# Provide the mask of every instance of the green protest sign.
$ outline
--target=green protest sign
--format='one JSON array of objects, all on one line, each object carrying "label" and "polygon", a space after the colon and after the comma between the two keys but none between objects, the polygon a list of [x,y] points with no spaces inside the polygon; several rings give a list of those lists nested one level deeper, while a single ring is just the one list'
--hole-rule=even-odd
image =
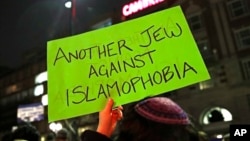
[{"label": "green protest sign", "polygon": [[48,89],[49,103],[48,107],[49,121],[65,119],[100,111],[104,106],[108,98],[112,97],[117,105],[121,105],[145,98],[145,97],[157,95],[192,84],[209,79],[210,77],[184,16],[180,6],[171,8],[139,18],[97,30],[57,40],[49,41],[47,49],[48,85]]}]

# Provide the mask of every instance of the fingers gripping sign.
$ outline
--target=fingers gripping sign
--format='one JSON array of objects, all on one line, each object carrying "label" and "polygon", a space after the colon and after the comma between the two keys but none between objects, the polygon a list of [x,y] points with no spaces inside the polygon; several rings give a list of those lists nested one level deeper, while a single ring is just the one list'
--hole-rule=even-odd
[{"label": "fingers gripping sign", "polygon": [[98,132],[107,136],[108,137],[110,137],[114,130],[117,124],[117,123],[123,116],[122,112],[123,108],[122,106],[119,106],[113,109],[112,106],[113,108],[114,103],[113,99],[110,98],[107,102],[107,103],[105,107],[102,111],[99,112],[99,122],[98,126],[97,131]]}]

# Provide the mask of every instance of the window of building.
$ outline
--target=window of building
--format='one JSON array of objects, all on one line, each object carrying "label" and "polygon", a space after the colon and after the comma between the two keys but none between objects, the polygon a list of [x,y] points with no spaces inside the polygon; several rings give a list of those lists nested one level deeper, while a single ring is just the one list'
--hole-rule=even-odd
[{"label": "window of building", "polygon": [[29,88],[28,91],[28,97],[34,97],[34,89],[36,88],[31,87],[33,88]]},{"label": "window of building", "polygon": [[202,27],[202,23],[201,14],[196,14],[191,16],[188,18],[188,20],[189,26],[192,31],[194,31],[201,30],[203,26]]},{"label": "window of building", "polygon": [[34,96],[39,96],[43,94],[44,92],[44,88],[43,84],[38,84],[40,85],[35,86],[34,91]]},{"label": "window of building", "polygon": [[245,27],[247,28],[243,28],[239,30],[235,31],[235,34],[236,40],[238,44],[238,49],[241,50],[248,48],[250,48],[250,27]]},{"label": "window of building", "polygon": [[48,104],[48,94],[44,94],[41,99],[41,101],[43,105],[43,106],[47,106]]},{"label": "window of building", "polygon": [[19,89],[18,85],[14,84],[15,85],[12,85],[8,87],[7,87],[5,92],[6,94],[10,94],[18,91]]},{"label": "window of building", "polygon": [[35,84],[40,84],[46,81],[47,81],[47,71],[43,71],[45,72],[42,72],[35,76]]},{"label": "window of building", "polygon": [[224,84],[229,80],[227,80],[227,76],[226,72],[225,67],[226,66],[222,65],[217,68],[217,72],[218,82],[221,84],[225,83]]},{"label": "window of building", "polygon": [[199,48],[200,52],[202,56],[205,60],[211,58],[213,58],[213,52],[211,48],[210,49],[209,44],[207,40],[202,40],[204,41],[199,41],[197,44]]},{"label": "window of building", "polygon": [[21,101],[21,93],[16,93],[18,94],[14,94],[16,95],[16,99],[17,101]]},{"label": "window of building", "polygon": [[213,107],[208,110],[206,110],[205,114],[202,115],[202,123],[204,124],[208,124],[218,122],[223,122],[232,121],[233,118],[231,113],[226,109],[221,107]]},{"label": "window of building", "polygon": [[214,78],[215,74],[216,68],[209,68],[209,71],[208,69],[211,79],[205,81],[199,82],[199,89],[201,90],[210,89],[208,88],[213,88],[215,85],[215,79],[214,81],[215,76]]},{"label": "window of building", "polygon": [[233,18],[235,18],[243,16],[250,14],[249,11],[250,11],[247,3],[247,0],[228,0],[227,4],[229,11],[230,16]]},{"label": "window of building", "polygon": [[28,95],[28,91],[22,91],[21,94],[22,99],[25,99]]},{"label": "window of building", "polygon": [[246,58],[248,59],[241,60],[241,62],[243,73],[243,79],[246,80],[250,80],[250,58]]},{"label": "window of building", "polygon": [[202,90],[208,89],[214,87],[214,82],[211,78],[210,80],[203,81],[199,83],[199,87],[201,91]]}]

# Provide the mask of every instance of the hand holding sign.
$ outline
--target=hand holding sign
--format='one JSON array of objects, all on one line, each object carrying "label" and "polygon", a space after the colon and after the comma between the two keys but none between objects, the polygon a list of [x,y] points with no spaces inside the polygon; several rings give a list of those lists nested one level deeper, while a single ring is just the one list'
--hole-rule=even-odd
[{"label": "hand holding sign", "polygon": [[114,109],[112,109],[114,103],[113,99],[109,99],[105,107],[99,114],[99,122],[98,126],[97,131],[98,132],[107,136],[108,137],[110,137],[114,130],[118,121],[122,118],[123,114],[122,113],[122,109],[124,109],[120,106]]},{"label": "hand holding sign", "polygon": [[116,101],[116,105],[121,105],[142,99],[149,96],[153,96],[192,84],[209,79],[210,77],[182,12],[181,8],[179,6],[149,15],[105,28],[69,37],[48,42],[47,56],[48,74],[48,82],[49,104],[48,108],[49,116],[49,121],[59,120],[96,112],[102,110],[108,98],[111,97]]}]

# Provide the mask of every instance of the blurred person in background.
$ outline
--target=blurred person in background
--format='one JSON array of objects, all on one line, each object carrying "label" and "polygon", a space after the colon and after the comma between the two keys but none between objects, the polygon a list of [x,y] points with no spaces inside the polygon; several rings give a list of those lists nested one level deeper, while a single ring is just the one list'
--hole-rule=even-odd
[{"label": "blurred person in background", "polygon": [[45,141],[55,141],[56,134],[52,131],[50,131],[47,135]]},{"label": "blurred person in background", "polygon": [[71,141],[71,136],[68,130],[64,128],[60,130],[56,133],[56,136],[55,141]]},{"label": "blurred person in background", "polygon": [[40,134],[38,130],[35,128],[37,127],[35,127],[28,123],[28,124],[21,125],[15,130],[14,131],[12,135],[14,141],[17,140],[35,141],[40,141]]}]

